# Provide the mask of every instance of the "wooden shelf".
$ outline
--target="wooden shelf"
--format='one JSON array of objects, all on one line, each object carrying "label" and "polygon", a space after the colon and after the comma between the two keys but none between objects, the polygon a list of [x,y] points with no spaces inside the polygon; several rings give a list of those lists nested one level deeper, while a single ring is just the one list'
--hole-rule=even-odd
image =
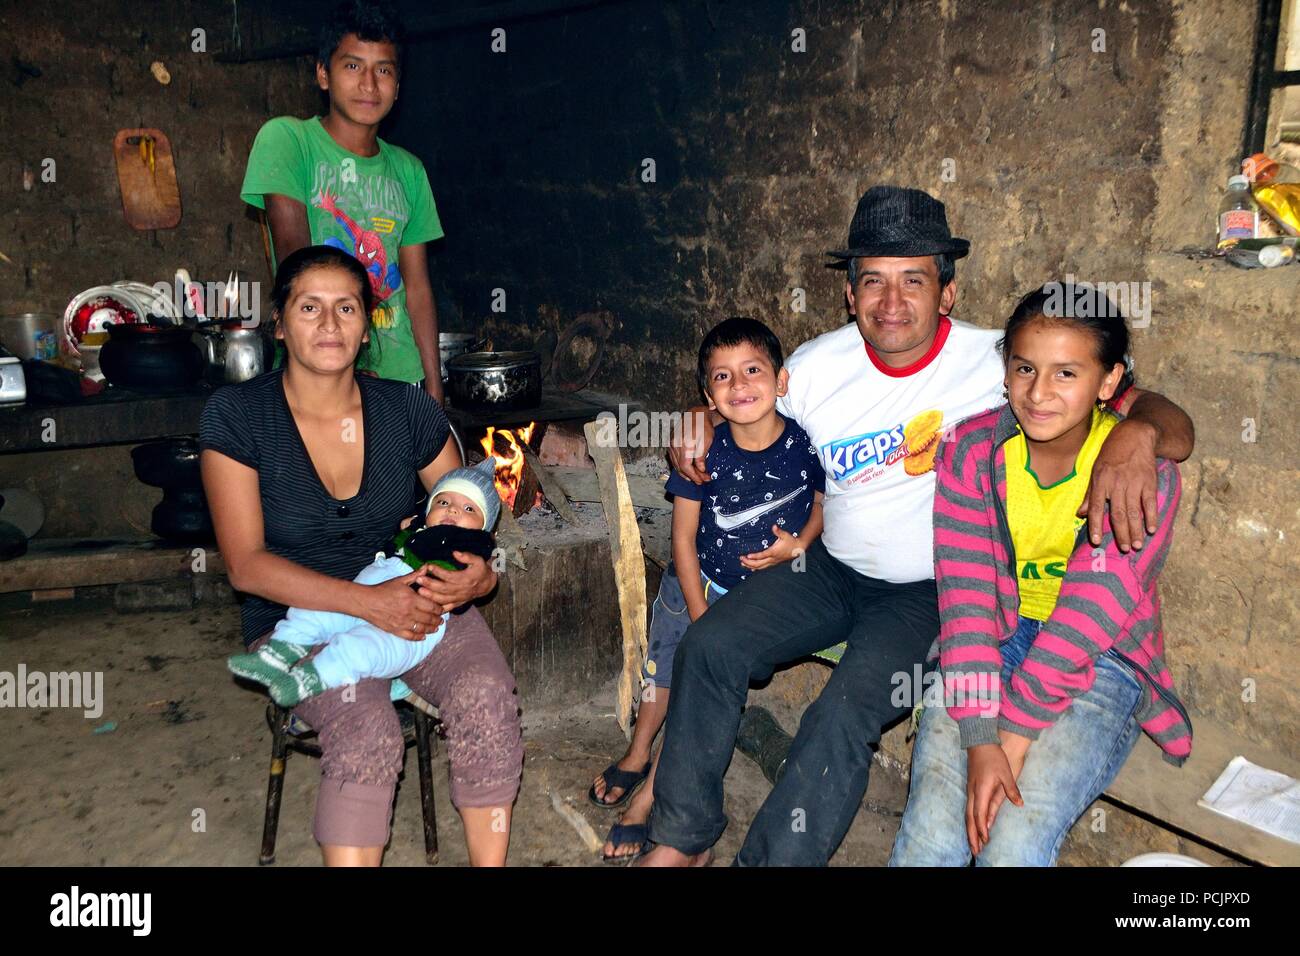
[{"label": "wooden shelf", "polygon": [[[73,448],[120,444],[135,444],[176,436],[197,435],[201,410],[213,390],[205,385],[189,389],[145,394],[112,387],[77,402],[64,404],[30,403],[0,407],[0,453],[67,450]],[[51,419],[54,427],[54,441],[45,441]]]},{"label": "wooden shelf", "polygon": [[[157,538],[84,540],[79,539],[37,538],[30,542],[27,554],[0,564],[0,593],[32,591],[158,580],[193,574],[194,548],[172,545]],[[225,566],[215,545],[203,547],[206,573],[225,574]]]}]

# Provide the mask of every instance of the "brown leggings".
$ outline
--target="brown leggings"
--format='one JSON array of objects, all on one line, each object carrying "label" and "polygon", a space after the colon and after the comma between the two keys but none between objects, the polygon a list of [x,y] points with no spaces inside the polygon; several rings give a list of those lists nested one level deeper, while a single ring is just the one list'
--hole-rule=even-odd
[{"label": "brown leggings", "polygon": [[[515,681],[505,659],[479,611],[474,607],[462,614],[451,616],[442,640],[421,664],[401,676],[415,693],[438,708],[445,731],[450,767],[450,798],[456,807],[508,807],[517,795],[523,759],[522,735]],[[389,680],[366,679],[351,687],[335,688],[301,703],[294,712],[318,731],[322,751],[321,774],[313,833],[319,844],[367,847],[387,844],[395,782],[402,765],[404,745],[398,718],[389,698]]]}]

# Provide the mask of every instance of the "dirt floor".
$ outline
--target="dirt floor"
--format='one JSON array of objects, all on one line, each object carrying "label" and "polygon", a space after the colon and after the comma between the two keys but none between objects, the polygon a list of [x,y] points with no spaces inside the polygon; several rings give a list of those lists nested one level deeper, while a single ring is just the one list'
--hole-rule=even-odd
[{"label": "dirt floor", "polygon": [[[260,842],[270,745],[264,697],[235,683],[223,662],[237,648],[238,610],[233,606],[201,606],[193,610],[123,614],[106,604],[79,601],[54,603],[0,615],[0,671],[96,671],[104,674],[104,712],[93,720],[72,709],[4,709],[0,753],[0,865],[255,865]],[[526,767],[514,818],[511,865],[602,865],[551,803],[551,791],[568,800],[602,838],[617,814],[588,806],[584,796],[593,776],[621,751],[625,741],[613,718],[613,682],[572,707],[550,709],[525,699]],[[904,784],[895,774],[876,766],[864,806],[833,862],[837,865],[884,865],[905,799]],[[305,866],[320,862],[309,830],[319,772],[313,759],[293,754],[288,763],[277,851],[278,865]],[[755,764],[737,754],[726,778],[726,810],[730,823],[716,850],[718,863],[729,863],[739,848],[745,830],[769,788]],[[414,750],[407,751],[410,780],[399,788],[388,865],[420,865],[424,861]],[[434,768],[442,865],[463,865],[467,860],[459,821],[447,798],[445,752],[439,747]]]}]

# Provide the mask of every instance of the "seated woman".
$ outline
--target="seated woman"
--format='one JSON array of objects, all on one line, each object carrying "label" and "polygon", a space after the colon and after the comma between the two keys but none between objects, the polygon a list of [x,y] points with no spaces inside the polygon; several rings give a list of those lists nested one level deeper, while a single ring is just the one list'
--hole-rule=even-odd
[{"label": "seated woman", "polygon": [[[244,645],[256,651],[290,606],[353,616],[395,636],[418,641],[439,627],[443,614],[493,591],[497,576],[478,554],[455,552],[461,571],[430,564],[382,583],[364,584],[351,580],[385,548],[402,519],[414,512],[421,493],[461,463],[444,411],[421,389],[356,373],[357,355],[370,339],[371,287],[364,269],[351,255],[319,245],[297,251],[280,264],[272,293],[275,336],[285,343],[285,366],[253,380],[219,389],[205,406],[200,427],[202,478],[231,585],[246,595],[241,613]],[[463,819],[470,860],[473,865],[504,865],[523,752],[515,683],[504,658],[476,607],[450,617],[441,640],[421,663],[400,676],[409,687],[439,709],[447,737],[453,803]],[[390,701],[390,680],[366,679],[305,699],[294,711],[320,734],[322,777],[313,829],[326,865],[379,865],[388,839],[392,800],[405,749],[399,723]]]},{"label": "seated woman", "polygon": [[1068,830],[1117,775],[1143,730],[1179,765],[1190,755],[1192,729],[1164,660],[1157,582],[1170,545],[1180,490],[1179,467],[1168,460],[1157,461],[1157,526],[1140,548],[1125,555],[1116,545],[1108,517],[1099,547],[1089,542],[1079,510],[1097,452],[1118,419],[1100,406],[1132,383],[1125,362],[1129,339],[1123,317],[1103,293],[1065,297],[1075,309],[1060,310],[1059,282],[1025,296],[1009,320],[1002,343],[1008,403],[964,421],[942,445],[937,470],[934,530],[943,702],[926,700],[912,759],[910,795],[889,865],[960,866],[1052,865]]}]

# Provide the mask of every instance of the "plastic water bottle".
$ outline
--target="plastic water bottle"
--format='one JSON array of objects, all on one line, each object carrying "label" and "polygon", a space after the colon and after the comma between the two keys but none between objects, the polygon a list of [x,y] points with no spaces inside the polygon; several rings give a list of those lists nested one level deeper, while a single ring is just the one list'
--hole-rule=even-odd
[{"label": "plastic water bottle", "polygon": [[1223,254],[1240,240],[1257,238],[1259,231],[1259,207],[1251,192],[1248,177],[1236,174],[1229,179],[1227,189],[1219,206],[1218,223],[1217,253]]}]

